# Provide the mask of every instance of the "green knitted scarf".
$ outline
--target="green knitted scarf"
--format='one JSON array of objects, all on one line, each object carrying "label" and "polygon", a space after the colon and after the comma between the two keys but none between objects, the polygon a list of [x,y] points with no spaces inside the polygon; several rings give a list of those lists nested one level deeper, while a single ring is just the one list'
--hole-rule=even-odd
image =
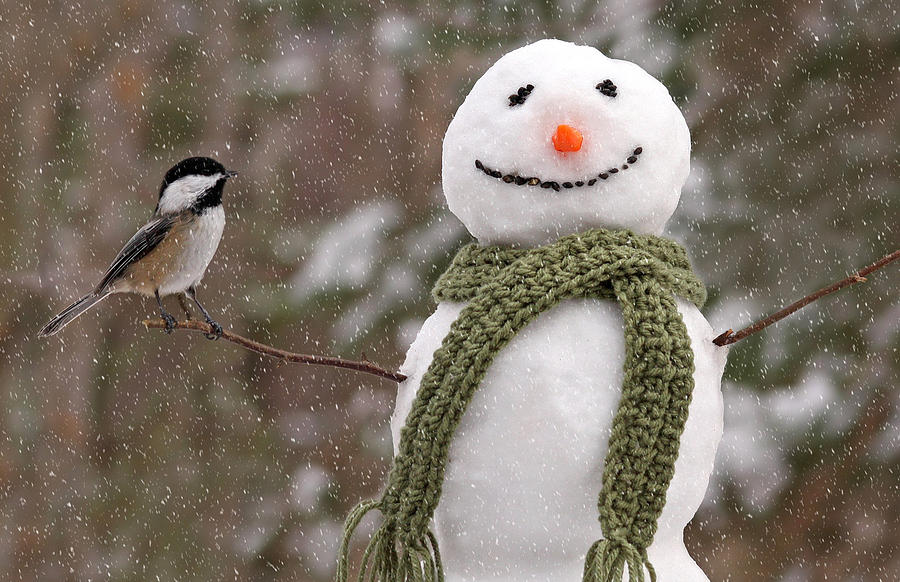
[{"label": "green knitted scarf", "polygon": [[437,301],[468,302],[435,353],[422,381],[403,429],[386,490],[380,500],[364,501],[348,515],[339,556],[337,582],[347,582],[349,540],[366,513],[377,508],[384,515],[362,558],[359,580],[375,582],[428,582],[444,580],[437,540],[429,527],[440,496],[451,441],[458,424],[494,357],[515,335],[540,314],[567,298],[590,297],[615,299],[623,309],[625,342],[624,378],[621,399],[613,421],[599,497],[599,519],[604,538],[594,543],[587,552],[584,582],[616,582],[622,580],[627,564],[630,582],[643,582],[645,565],[654,581],[656,576],[647,556],[666,499],[693,390],[693,356],[687,331],[676,306],[675,295],[701,306],[705,300],[705,288],[692,272],[685,251],[678,244],[660,237],[598,229],[560,238],[557,242],[533,249],[468,246],[461,249],[432,292]]}]

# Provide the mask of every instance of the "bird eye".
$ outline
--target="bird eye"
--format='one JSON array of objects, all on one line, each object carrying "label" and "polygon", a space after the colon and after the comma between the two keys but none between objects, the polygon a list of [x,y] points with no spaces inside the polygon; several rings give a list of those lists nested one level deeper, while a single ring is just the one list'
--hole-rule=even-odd
[{"label": "bird eye", "polygon": [[607,79],[596,85],[596,89],[601,93],[605,95],[613,98],[617,96],[617,86],[609,79]]},{"label": "bird eye", "polygon": [[534,88],[534,86],[530,84],[519,88],[516,93],[509,96],[509,105],[510,107],[523,104]]}]

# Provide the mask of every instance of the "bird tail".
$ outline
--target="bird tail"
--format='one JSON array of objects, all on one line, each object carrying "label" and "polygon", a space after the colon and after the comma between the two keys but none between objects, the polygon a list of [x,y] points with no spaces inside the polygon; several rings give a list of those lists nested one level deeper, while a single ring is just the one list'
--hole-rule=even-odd
[{"label": "bird tail", "polygon": [[54,335],[86,311],[107,297],[111,293],[107,291],[97,293],[91,292],[73,303],[49,321],[38,333],[38,337],[46,337]]}]

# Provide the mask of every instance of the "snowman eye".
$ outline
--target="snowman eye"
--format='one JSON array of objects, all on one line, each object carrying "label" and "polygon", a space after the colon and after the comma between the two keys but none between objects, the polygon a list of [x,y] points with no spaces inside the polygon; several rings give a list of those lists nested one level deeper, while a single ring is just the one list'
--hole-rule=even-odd
[{"label": "snowman eye", "polygon": [[600,91],[600,93],[613,98],[617,96],[617,86],[609,79],[607,79],[596,85],[596,89]]},{"label": "snowman eye", "polygon": [[511,94],[508,98],[510,102],[509,105],[510,107],[523,104],[534,88],[534,86],[530,84],[519,88],[516,94]]}]

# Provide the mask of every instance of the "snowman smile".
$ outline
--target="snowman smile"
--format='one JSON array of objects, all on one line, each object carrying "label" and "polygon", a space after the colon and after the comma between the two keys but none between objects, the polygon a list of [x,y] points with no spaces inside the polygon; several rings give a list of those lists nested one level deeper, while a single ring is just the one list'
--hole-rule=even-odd
[{"label": "snowman smile", "polygon": [[479,160],[475,159],[475,167],[486,175],[504,182],[520,186],[540,186],[541,188],[552,189],[558,192],[562,188],[571,188],[589,186],[593,186],[599,181],[606,180],[621,170],[626,170],[636,163],[643,152],[643,147],[637,146],[620,167],[612,167],[600,172],[595,176],[584,180],[568,181],[561,182],[552,180],[546,180],[533,175],[525,176],[514,173],[505,173],[487,166]]}]

